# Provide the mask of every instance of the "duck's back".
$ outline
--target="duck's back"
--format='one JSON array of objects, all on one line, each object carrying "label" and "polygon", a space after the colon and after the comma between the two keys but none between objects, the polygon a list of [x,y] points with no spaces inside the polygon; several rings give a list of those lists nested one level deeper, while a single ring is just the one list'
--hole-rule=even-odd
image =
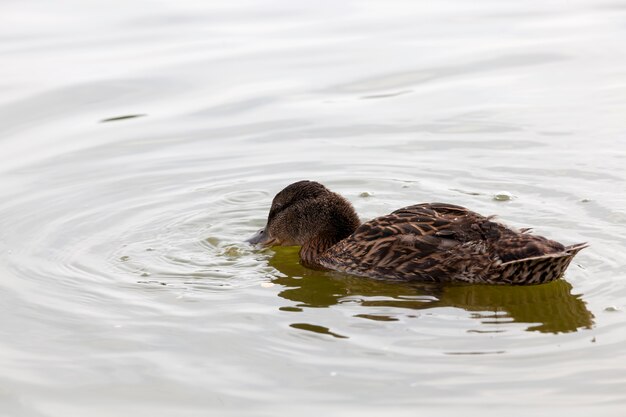
[{"label": "duck's back", "polygon": [[415,205],[397,210],[388,215],[377,218],[363,224],[350,236],[326,251],[320,260],[322,265],[329,269],[374,278],[444,282],[452,281],[515,284],[544,283],[560,277],[573,257],[584,245],[565,247],[561,244],[529,233],[516,231],[460,206],[438,203]]}]

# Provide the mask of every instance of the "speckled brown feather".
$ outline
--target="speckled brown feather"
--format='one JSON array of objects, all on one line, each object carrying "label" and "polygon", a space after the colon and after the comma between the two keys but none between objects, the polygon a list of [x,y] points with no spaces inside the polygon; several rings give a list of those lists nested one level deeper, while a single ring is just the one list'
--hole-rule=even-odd
[{"label": "speckled brown feather", "polygon": [[448,204],[433,203],[410,206],[362,224],[352,235],[333,246],[319,257],[319,264],[328,269],[375,278],[445,282],[455,281],[460,282],[502,284],[535,284],[549,282],[561,276],[576,253],[587,245],[583,244],[567,247],[542,237],[529,234],[527,230],[519,232],[462,207]]}]

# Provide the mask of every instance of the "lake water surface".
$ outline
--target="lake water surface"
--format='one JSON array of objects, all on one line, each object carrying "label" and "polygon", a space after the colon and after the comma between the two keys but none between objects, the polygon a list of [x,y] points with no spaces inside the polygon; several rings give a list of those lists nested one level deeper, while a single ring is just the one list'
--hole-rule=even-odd
[{"label": "lake water surface", "polygon": [[[0,416],[318,416],[513,415],[624,416],[626,410],[626,1],[317,1],[131,1],[28,0],[2,2],[0,15]],[[308,270],[299,265],[296,248],[256,251],[241,242],[264,224],[273,195],[300,178],[317,180],[347,197],[365,220],[417,202],[442,201],[461,205],[568,244],[588,241],[592,245],[575,259],[563,280],[535,287],[435,286],[382,282]]]}]

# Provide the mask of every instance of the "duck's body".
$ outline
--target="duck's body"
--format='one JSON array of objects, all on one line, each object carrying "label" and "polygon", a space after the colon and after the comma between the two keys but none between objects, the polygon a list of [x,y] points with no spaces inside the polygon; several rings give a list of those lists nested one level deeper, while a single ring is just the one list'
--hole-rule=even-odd
[{"label": "duck's body", "polygon": [[513,230],[460,206],[437,203],[410,206],[362,224],[352,235],[332,246],[320,256],[319,263],[327,269],[375,278],[385,278],[439,282],[458,282],[504,284],[537,284],[549,282],[561,276],[576,253],[583,248],[584,244],[567,247],[543,237]]},{"label": "duck's body", "polygon": [[416,205],[400,209],[362,224],[348,201],[315,182],[302,181],[286,187],[274,200],[266,228],[249,241],[267,245],[301,245],[301,262],[307,267],[332,270],[373,278],[438,282],[459,282],[501,284],[537,284],[549,282],[562,276],[575,254],[587,245],[581,244],[566,247],[555,241],[530,234],[527,230],[517,231],[460,206],[438,203]]}]

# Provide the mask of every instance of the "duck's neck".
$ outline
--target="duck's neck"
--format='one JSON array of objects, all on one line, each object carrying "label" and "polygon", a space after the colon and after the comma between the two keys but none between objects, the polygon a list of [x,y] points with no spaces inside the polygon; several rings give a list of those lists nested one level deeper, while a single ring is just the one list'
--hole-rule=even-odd
[{"label": "duck's neck", "polygon": [[349,230],[345,230],[340,233],[336,233],[332,235],[320,235],[304,244],[301,248],[299,253],[301,262],[302,265],[309,268],[321,270],[328,270],[320,264],[320,257],[328,250],[337,243],[351,235],[355,231],[358,224],[350,226]]},{"label": "duck's neck", "polygon": [[306,267],[314,269],[322,270],[326,269],[319,263],[320,256],[337,242],[323,237],[318,237],[304,244],[301,248],[299,253],[301,264]]},{"label": "duck's neck", "polygon": [[327,269],[320,264],[320,258],[328,250],[339,242],[345,239],[354,233],[360,225],[360,221],[354,209],[350,203],[341,196],[332,193],[335,199],[335,205],[334,210],[327,214],[326,218],[317,230],[321,231],[313,235],[314,237],[306,241],[301,247],[300,254],[301,264],[310,268],[323,270]]}]

